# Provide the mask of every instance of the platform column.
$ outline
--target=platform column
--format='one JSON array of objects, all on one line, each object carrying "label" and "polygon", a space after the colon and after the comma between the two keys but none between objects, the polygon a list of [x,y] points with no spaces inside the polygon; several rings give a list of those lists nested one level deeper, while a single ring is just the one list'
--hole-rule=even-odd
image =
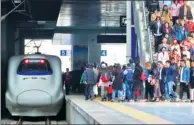
[{"label": "platform column", "polygon": [[88,62],[90,63],[97,62],[95,63],[99,64],[101,60],[101,54],[100,56],[101,52],[100,54],[101,50],[101,45],[99,44],[94,40],[93,40],[89,42],[88,45]]},{"label": "platform column", "polygon": [[127,38],[126,45],[126,63],[129,63],[129,59],[131,59],[131,39],[132,41],[131,36],[131,1],[127,1],[126,8],[127,8],[127,12],[126,19],[127,17],[126,31],[126,40]]}]

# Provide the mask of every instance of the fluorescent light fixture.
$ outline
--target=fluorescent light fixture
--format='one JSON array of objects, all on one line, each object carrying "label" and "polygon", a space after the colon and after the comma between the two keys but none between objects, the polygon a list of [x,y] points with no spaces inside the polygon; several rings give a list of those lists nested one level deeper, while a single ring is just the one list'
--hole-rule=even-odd
[{"label": "fluorescent light fixture", "polygon": [[47,22],[45,21],[37,21],[37,24],[45,24]]},{"label": "fluorescent light fixture", "polygon": [[14,0],[14,3],[17,4],[21,3],[23,1],[21,0]]}]

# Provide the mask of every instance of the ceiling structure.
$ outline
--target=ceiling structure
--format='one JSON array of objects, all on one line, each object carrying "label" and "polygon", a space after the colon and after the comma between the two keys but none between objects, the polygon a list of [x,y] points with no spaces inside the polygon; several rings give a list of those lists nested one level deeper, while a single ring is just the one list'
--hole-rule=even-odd
[{"label": "ceiling structure", "polygon": [[120,16],[122,15],[126,15],[126,1],[118,0],[63,0],[62,3],[58,19],[57,24],[57,26],[99,26],[116,27],[120,27]]},{"label": "ceiling structure", "polygon": [[[84,27],[87,29],[100,29],[100,27],[106,27],[110,29],[112,28],[119,29],[120,29],[120,16],[125,15],[126,15],[126,1],[118,0],[63,0],[62,3],[57,22],[57,27]],[[67,41],[71,41],[82,40],[83,43],[89,39],[95,38],[96,33],[92,34],[91,32],[90,37],[87,33],[85,34],[83,33],[79,35],[79,34],[58,33],[55,33],[53,38],[53,42],[55,42],[59,44],[61,44],[65,42],[66,44],[70,42]],[[125,29],[122,29],[121,32],[125,34]],[[105,29],[104,32],[106,32]],[[88,38],[86,39],[83,38]],[[72,39],[70,40],[67,39]]]},{"label": "ceiling structure", "polygon": [[[16,21],[55,21],[58,19],[58,15],[60,10],[62,0],[26,0],[20,7],[16,9],[17,10],[13,12],[8,16],[10,17]],[[1,10],[2,8],[6,9],[6,13],[7,13],[16,7],[19,3],[17,4],[13,1],[15,0],[3,0],[5,1],[1,1]],[[23,1],[25,0],[21,0],[21,2]],[[3,16],[5,14],[4,12]]]},{"label": "ceiling structure", "polygon": [[[70,31],[78,29],[81,27],[83,29],[89,29],[90,31],[90,28],[95,29],[102,30],[104,31],[103,27],[109,27],[110,30],[120,31],[120,29],[122,29],[121,33],[125,32],[125,28],[120,28],[120,16],[125,15],[126,15],[126,1],[124,0],[28,0],[25,4],[26,12],[29,16],[27,16],[23,14],[14,12],[9,16],[12,16],[15,21],[17,21],[21,22],[26,25],[27,25],[25,29],[22,34],[28,33],[27,36],[31,37],[30,31],[35,33],[40,32],[39,34],[52,34],[57,31],[56,30],[54,31],[55,26],[52,25],[55,24],[55,20],[56,22],[57,28],[59,31],[55,34],[53,39],[59,39],[55,37],[58,37],[62,38],[61,34],[62,35],[64,36],[66,34],[59,33],[61,30],[61,32],[65,32],[65,30]],[[13,0],[3,0],[7,2],[2,2],[2,7],[4,8],[8,8],[7,12],[14,8],[13,4]],[[48,22],[50,21],[54,23],[48,23],[39,25],[36,21],[44,21]],[[39,30],[35,30],[34,28],[36,27],[42,27],[41,31]]]}]

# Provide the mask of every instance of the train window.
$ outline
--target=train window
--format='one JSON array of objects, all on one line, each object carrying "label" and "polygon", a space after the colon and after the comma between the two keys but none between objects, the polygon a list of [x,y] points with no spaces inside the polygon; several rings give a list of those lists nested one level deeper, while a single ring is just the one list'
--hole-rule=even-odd
[{"label": "train window", "polygon": [[23,60],[22,60],[18,68],[17,73],[17,74],[22,75],[47,75],[52,74],[52,70],[48,61],[44,59],[25,59]]}]

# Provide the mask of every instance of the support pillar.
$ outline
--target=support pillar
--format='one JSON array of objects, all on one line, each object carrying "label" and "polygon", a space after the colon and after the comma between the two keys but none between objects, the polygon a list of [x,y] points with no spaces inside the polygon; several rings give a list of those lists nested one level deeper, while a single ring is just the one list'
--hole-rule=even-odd
[{"label": "support pillar", "polygon": [[126,34],[126,40],[127,38],[126,45],[126,63],[129,63],[129,59],[131,59],[131,39],[132,41],[131,36],[131,1],[127,1],[126,7],[127,5],[126,9],[127,7],[127,13],[126,17],[127,19]]},{"label": "support pillar", "polygon": [[101,52],[100,54],[101,50],[101,45],[99,44],[95,41],[92,41],[88,43],[88,62],[90,63],[97,62],[95,63],[100,63],[101,59],[101,54],[100,56]]}]

